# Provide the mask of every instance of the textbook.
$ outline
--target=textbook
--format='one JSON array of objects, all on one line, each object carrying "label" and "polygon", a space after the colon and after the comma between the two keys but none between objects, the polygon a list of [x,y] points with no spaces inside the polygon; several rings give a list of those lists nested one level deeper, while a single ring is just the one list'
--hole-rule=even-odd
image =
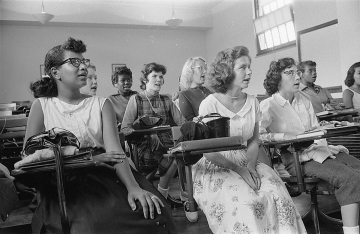
[{"label": "textbook", "polygon": [[318,130],[306,132],[301,134],[298,134],[296,137],[297,139],[304,138],[319,136],[321,136],[327,133],[327,130],[323,129],[322,130]]},{"label": "textbook", "polygon": [[316,113],[316,117],[317,116],[329,115],[331,113],[328,111],[324,111]]},{"label": "textbook", "polygon": [[180,142],[175,146],[169,149],[168,152],[170,154],[177,152],[182,152],[196,150],[200,150],[216,148],[230,147],[234,146],[238,146],[242,144],[242,137],[240,136],[231,136],[233,137],[228,137],[214,138],[198,140]]}]

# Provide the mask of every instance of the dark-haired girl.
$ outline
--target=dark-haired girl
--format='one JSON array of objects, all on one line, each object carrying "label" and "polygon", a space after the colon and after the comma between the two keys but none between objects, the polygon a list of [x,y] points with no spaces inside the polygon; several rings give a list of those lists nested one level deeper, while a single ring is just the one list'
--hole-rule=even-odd
[{"label": "dark-haired girl", "polygon": [[[74,133],[81,143],[81,148],[91,148],[100,154],[94,156],[94,160],[110,163],[114,167],[115,171],[94,170],[90,172],[78,174],[71,180],[66,183],[66,191],[67,208],[70,226],[70,233],[166,233],[176,233],[175,226],[168,206],[163,207],[166,202],[155,188],[144,178],[136,172],[130,169],[128,161],[120,145],[118,135],[114,110],[110,102],[105,98],[80,94],[80,88],[86,85],[87,71],[90,61],[83,57],[86,47],[81,40],[70,38],[62,45],[56,46],[47,53],[45,60],[45,70],[49,77],[40,80],[31,84],[31,88],[36,98],[32,106],[27,126],[25,140],[37,133],[56,127],[64,128]],[[56,188],[51,187],[40,191],[42,198],[34,214],[32,223],[33,233],[62,233]]]},{"label": "dark-haired girl", "polygon": [[[295,139],[296,135],[315,128],[319,125],[312,105],[310,101],[299,94],[300,72],[296,66],[295,61],[291,58],[283,58],[276,61],[272,62],[264,80],[264,86],[267,93],[272,96],[260,102],[260,109],[262,113],[262,118],[260,122],[260,138],[266,140],[273,140],[278,141]],[[303,172],[306,176],[317,177],[330,183],[335,189],[335,196],[341,206],[341,210],[344,233],[359,233],[359,225],[358,227],[359,216],[360,186],[360,161],[350,155],[345,147],[339,146],[328,146],[324,138],[319,141],[305,143],[299,158],[302,163]],[[288,172],[292,175],[296,175],[293,157],[287,146],[280,147],[281,153],[281,158]]]},{"label": "dark-haired girl", "polygon": [[343,101],[346,107],[356,109],[360,114],[360,62],[357,62],[352,65],[349,69],[347,73],[347,76],[345,80],[345,85],[349,87],[343,91]]},{"label": "dark-haired girl", "polygon": [[[138,94],[131,96],[126,109],[123,121],[121,125],[121,130],[125,135],[125,136],[130,134],[134,131],[133,124],[138,117],[146,115],[151,117],[160,116],[163,120],[162,125],[177,125],[179,126],[186,121],[185,119],[168,95],[160,95],[161,88],[164,83],[164,76],[166,73],[166,67],[160,64],[154,63],[149,63],[144,66],[140,79],[141,83],[140,87],[143,91]],[[160,180],[158,185],[158,189],[162,195],[170,200],[170,202],[177,202],[177,201],[168,195],[170,181],[173,177],[177,169],[175,161],[164,157],[163,156],[169,146],[173,146],[172,136],[170,132],[158,134],[153,135],[138,145],[138,153],[141,165],[151,165],[158,166],[158,171],[160,176]],[[181,201],[178,201],[179,205],[181,205]]]}]

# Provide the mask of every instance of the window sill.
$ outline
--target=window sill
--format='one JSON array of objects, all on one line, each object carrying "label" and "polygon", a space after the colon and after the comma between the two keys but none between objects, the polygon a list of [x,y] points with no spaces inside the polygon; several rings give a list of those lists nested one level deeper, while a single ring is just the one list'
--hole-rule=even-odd
[{"label": "window sill", "polygon": [[265,50],[259,51],[256,55],[256,57],[262,56],[268,54],[273,53],[271,52],[276,52],[280,50],[286,49],[291,47],[295,47],[296,45],[296,40],[289,42],[281,45],[270,48]]}]

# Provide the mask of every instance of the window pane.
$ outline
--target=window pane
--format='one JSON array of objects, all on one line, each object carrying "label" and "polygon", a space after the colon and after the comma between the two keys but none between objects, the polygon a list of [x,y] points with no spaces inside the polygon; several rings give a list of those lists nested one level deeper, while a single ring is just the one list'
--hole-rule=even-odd
[{"label": "window pane", "polygon": [[293,22],[291,21],[287,23],[286,24],[287,32],[289,40],[290,41],[292,41],[296,39],[296,38]]},{"label": "window pane", "polygon": [[278,8],[277,5],[276,1],[275,1],[271,3],[270,4],[271,11],[274,11]]},{"label": "window pane", "polygon": [[293,2],[293,0],[284,0],[285,5],[290,4],[294,3]]},{"label": "window pane", "polygon": [[272,35],[270,30],[268,30],[265,32],[266,44],[268,48],[272,48],[274,46],[273,44]]},{"label": "window pane", "polygon": [[269,13],[270,13],[271,9],[270,10],[270,5],[268,4],[264,6],[263,9],[264,15],[265,15]]},{"label": "window pane", "polygon": [[281,44],[279,34],[278,28],[276,27],[272,29],[271,28],[273,38],[274,46],[277,46]]},{"label": "window pane", "polygon": [[281,24],[283,25],[278,26],[280,37],[280,39],[282,44],[288,42],[288,40],[286,28],[285,24]]},{"label": "window pane", "polygon": [[265,40],[265,36],[264,34],[260,34],[259,36],[258,34],[259,45],[260,43],[260,49],[263,50],[267,49],[266,43]]},{"label": "window pane", "polygon": [[277,4],[278,8],[280,8],[284,6],[285,5],[284,0],[277,0]]}]

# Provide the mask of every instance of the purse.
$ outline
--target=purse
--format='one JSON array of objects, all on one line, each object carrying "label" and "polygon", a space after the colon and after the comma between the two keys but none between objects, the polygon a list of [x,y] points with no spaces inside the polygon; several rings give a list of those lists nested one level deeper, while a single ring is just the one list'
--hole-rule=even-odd
[{"label": "purse", "polygon": [[[204,116],[200,116],[197,122],[205,125],[209,128],[209,138],[213,138],[228,137],[230,136],[230,119],[231,118],[222,116],[218,113],[211,113]],[[205,123],[202,120],[206,118],[216,118],[214,119],[209,121]]]},{"label": "purse", "polygon": [[150,116],[144,115],[139,117],[134,121],[133,126],[133,128],[136,130],[154,128],[152,127],[160,126],[163,122],[163,118],[160,116]]}]

